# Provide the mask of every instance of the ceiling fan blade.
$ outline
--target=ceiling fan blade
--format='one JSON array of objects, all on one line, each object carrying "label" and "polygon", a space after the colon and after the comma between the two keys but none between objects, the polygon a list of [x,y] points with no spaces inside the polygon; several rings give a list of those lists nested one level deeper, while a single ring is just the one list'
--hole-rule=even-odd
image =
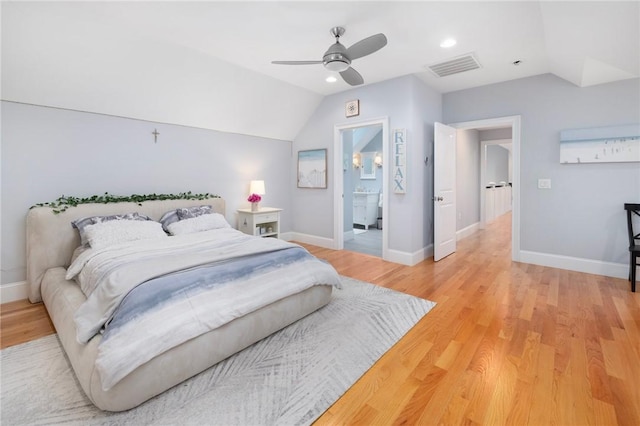
[{"label": "ceiling fan blade", "polygon": [[321,64],[324,62],[320,60],[316,60],[318,61],[272,61],[272,64],[291,65],[304,65],[317,64]]},{"label": "ceiling fan blade", "polygon": [[351,61],[352,60],[368,55],[375,52],[383,47],[387,44],[387,39],[385,35],[381,33],[366,38],[354,44],[347,49],[347,55]]},{"label": "ceiling fan blade", "polygon": [[340,73],[345,82],[352,86],[355,86],[360,85],[364,83],[363,77],[354,69],[351,67],[346,70],[341,72]]}]

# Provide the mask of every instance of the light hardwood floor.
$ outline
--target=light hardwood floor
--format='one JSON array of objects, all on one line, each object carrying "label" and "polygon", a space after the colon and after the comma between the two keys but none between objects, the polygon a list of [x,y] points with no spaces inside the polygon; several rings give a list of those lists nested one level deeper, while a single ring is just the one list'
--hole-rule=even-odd
[{"label": "light hardwood floor", "polygon": [[[428,260],[410,268],[363,254],[305,246],[314,254],[329,261],[341,274],[438,302],[437,306],[385,355],[317,421],[317,425],[340,424],[384,425],[388,424],[585,425],[640,425],[640,293],[630,293],[629,281],[511,262],[510,257],[510,215],[505,215],[489,227],[459,242],[457,252],[437,263]],[[16,302],[2,306],[0,338],[4,347],[39,337],[53,332],[42,305]]]}]

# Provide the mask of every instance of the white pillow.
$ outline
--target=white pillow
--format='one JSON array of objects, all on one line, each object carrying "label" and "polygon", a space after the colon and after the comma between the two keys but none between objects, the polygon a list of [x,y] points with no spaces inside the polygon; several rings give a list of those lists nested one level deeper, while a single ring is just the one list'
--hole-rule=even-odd
[{"label": "white pillow", "polygon": [[103,248],[108,246],[125,242],[155,238],[164,238],[168,237],[164,231],[160,223],[153,221],[123,220],[115,220],[113,221],[103,222],[87,226],[85,230],[88,242],[92,248]]},{"label": "white pillow", "polygon": [[221,228],[230,228],[230,226],[222,214],[216,213],[212,213],[210,214],[206,214],[172,223],[168,226],[168,230],[171,235],[178,235],[187,234]]}]

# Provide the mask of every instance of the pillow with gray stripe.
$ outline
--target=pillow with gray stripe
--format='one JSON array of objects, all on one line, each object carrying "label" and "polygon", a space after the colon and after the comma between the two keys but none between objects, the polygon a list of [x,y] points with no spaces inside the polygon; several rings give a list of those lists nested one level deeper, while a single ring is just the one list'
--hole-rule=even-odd
[{"label": "pillow with gray stripe", "polygon": [[169,225],[182,220],[196,217],[204,214],[208,214],[212,213],[212,205],[202,205],[200,206],[195,206],[173,210],[167,212],[161,217],[160,221],[166,233],[170,234]]}]

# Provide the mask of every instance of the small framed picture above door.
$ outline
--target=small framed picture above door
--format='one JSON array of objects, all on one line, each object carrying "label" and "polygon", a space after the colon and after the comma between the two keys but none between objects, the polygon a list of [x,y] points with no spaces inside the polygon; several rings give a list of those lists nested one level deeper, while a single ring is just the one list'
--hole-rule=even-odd
[{"label": "small framed picture above door", "polygon": [[345,104],[345,115],[347,118],[352,117],[358,116],[360,112],[359,109],[360,105],[359,104],[359,100],[355,100],[347,101]]}]

